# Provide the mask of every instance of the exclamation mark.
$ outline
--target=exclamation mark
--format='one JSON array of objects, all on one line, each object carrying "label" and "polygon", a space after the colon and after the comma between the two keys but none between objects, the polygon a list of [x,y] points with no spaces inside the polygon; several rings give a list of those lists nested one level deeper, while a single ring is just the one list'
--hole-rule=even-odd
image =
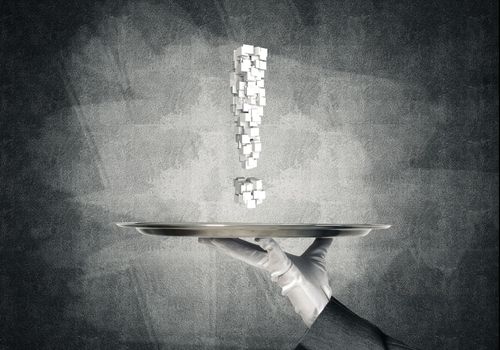
[{"label": "exclamation mark", "polygon": [[[233,67],[230,78],[231,91],[233,95],[231,110],[235,119],[235,130],[237,147],[239,151],[239,160],[244,169],[255,169],[262,149],[259,127],[262,121],[263,111],[266,101],[264,81],[265,71],[267,67],[267,49],[250,45],[243,45],[233,52]],[[263,188],[262,180],[252,177],[238,177],[234,179],[235,195],[235,201],[244,205],[248,208],[254,208],[265,200],[265,192]]]}]

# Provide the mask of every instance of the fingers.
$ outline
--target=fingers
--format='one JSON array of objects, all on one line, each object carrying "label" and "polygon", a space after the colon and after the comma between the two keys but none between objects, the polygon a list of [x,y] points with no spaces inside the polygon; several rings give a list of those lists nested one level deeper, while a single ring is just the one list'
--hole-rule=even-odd
[{"label": "fingers", "polygon": [[259,244],[256,245],[240,239],[226,239],[204,238],[199,238],[199,242],[205,244],[215,247],[220,251],[232,257],[245,262],[253,266],[265,269],[271,273],[271,277],[279,276],[288,271],[292,263],[285,253],[281,249],[277,242],[270,238],[256,238],[255,241]]},{"label": "fingers", "polygon": [[216,248],[227,255],[237,259],[256,267],[260,267],[267,257],[267,253],[259,246],[240,239],[200,238],[198,240],[201,244],[206,244]]},{"label": "fingers", "polygon": [[255,238],[255,240],[259,246],[266,250],[268,252],[269,252],[274,249],[277,250],[281,250],[281,248],[277,242],[274,239],[270,238]]},{"label": "fingers", "polygon": [[333,240],[332,238],[316,238],[315,240],[307,249],[302,255],[302,257],[306,257],[318,259],[325,259],[326,255],[331,244]]},{"label": "fingers", "polygon": [[228,241],[232,241],[243,247],[244,246],[255,250],[264,252],[264,250],[259,246],[246,241],[241,239],[218,238],[211,238],[199,237],[198,240],[199,243],[204,244],[210,246],[217,246],[213,243],[216,241],[221,242]]}]

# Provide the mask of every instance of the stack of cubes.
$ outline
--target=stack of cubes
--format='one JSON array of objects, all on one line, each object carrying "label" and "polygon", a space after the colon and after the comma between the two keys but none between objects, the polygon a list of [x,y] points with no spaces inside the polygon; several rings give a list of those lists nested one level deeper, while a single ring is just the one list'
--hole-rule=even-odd
[{"label": "stack of cubes", "polygon": [[266,69],[267,49],[250,45],[243,45],[234,51],[233,70],[230,75],[231,89],[233,96],[231,110],[235,118],[235,129],[237,146],[239,150],[239,159],[244,169],[249,169],[256,168],[260,153],[262,148],[259,127],[261,123],[263,115],[263,108],[266,104],[266,98],[264,84],[264,74]]},{"label": "stack of cubes", "polygon": [[[266,104],[264,81],[264,74],[266,69],[267,49],[250,45],[243,45],[234,51],[233,66],[230,79],[233,98],[231,110],[235,118],[235,129],[237,146],[239,150],[239,159],[244,169],[252,169],[257,167],[257,162],[262,148],[261,144],[259,127],[263,116],[263,108]],[[235,201],[249,208],[254,208],[265,200],[265,192],[263,188],[262,180],[252,177],[239,177],[234,179],[235,195]]]},{"label": "stack of cubes", "polygon": [[256,208],[257,205],[262,203],[265,198],[265,192],[263,188],[262,180],[252,177],[247,178],[239,177],[234,180],[235,192],[235,202],[245,205],[248,208]]}]

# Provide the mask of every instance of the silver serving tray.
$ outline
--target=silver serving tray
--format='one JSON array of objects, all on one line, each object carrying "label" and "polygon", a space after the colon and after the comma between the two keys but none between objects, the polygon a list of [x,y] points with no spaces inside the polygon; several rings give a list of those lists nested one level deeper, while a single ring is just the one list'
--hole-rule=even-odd
[{"label": "silver serving tray", "polygon": [[119,227],[130,228],[134,228],[141,233],[150,235],[169,236],[187,236],[198,237],[221,238],[256,237],[329,237],[352,236],[365,236],[373,230],[382,229],[388,229],[391,225],[375,224],[263,224],[241,223],[172,223],[150,222],[122,222],[116,223]]}]

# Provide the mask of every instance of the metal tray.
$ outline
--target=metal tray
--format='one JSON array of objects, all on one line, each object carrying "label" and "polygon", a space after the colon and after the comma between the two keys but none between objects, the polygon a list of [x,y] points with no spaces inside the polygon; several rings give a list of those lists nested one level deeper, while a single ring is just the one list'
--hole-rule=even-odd
[{"label": "metal tray", "polygon": [[122,222],[116,224],[121,227],[128,228],[134,228],[141,233],[150,235],[169,236],[187,236],[198,237],[221,238],[256,237],[329,237],[352,236],[365,236],[373,230],[382,229],[388,229],[391,225],[373,224],[264,224],[242,223],[172,223],[150,222]]}]

